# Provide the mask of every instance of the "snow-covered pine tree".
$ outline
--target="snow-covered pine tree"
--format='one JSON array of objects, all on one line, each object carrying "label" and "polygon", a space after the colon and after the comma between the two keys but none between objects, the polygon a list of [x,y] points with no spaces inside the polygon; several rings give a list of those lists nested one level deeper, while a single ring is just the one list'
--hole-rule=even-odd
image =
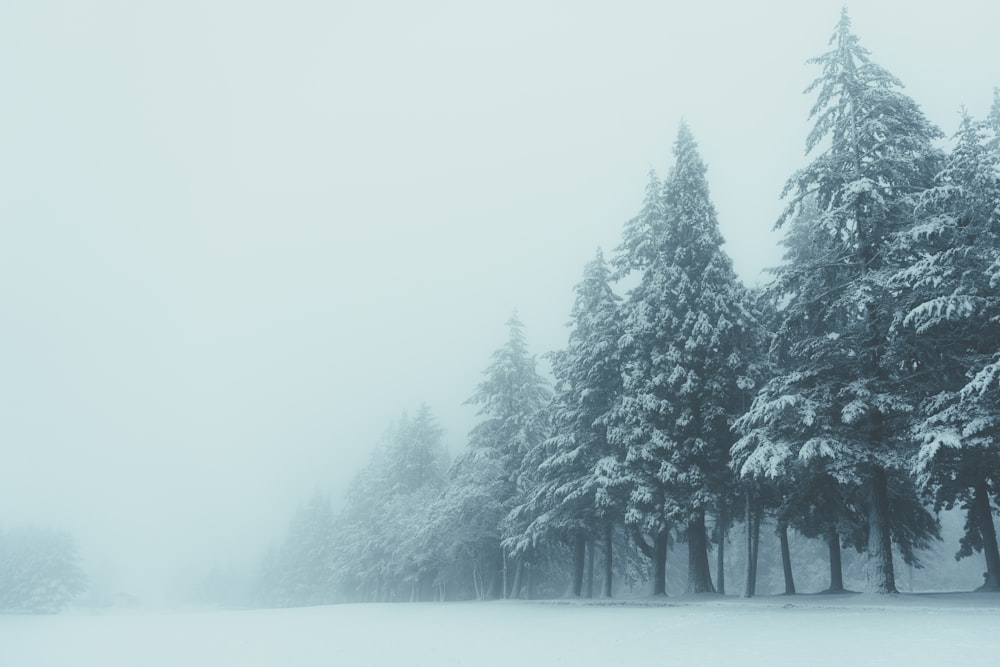
[{"label": "snow-covered pine tree", "polygon": [[316,490],[306,503],[298,508],[292,520],[281,557],[285,572],[282,578],[284,599],[283,606],[303,606],[333,603],[336,598],[334,567],[334,517],[329,499],[323,492]]},{"label": "snow-covered pine tree", "polygon": [[447,483],[447,455],[443,442],[443,432],[425,402],[412,418],[404,415],[395,429],[390,448],[390,487],[382,502],[383,532],[388,538],[389,572],[396,581],[399,599],[408,595],[410,602],[435,598],[435,580],[443,566],[439,548],[432,540],[431,512]]},{"label": "snow-covered pine tree", "polygon": [[[793,404],[800,420],[822,431],[822,439],[809,438],[805,455],[821,454],[849,470],[868,488],[868,587],[872,592],[895,593],[891,540],[889,482],[894,475],[905,487],[906,477],[901,475],[909,451],[908,420],[913,407],[902,393],[898,367],[891,366],[894,296],[887,279],[896,268],[889,260],[889,244],[894,235],[914,224],[913,199],[928,186],[941,160],[932,142],[941,135],[910,98],[900,92],[901,82],[872,61],[852,31],[848,13],[844,10],[830,42],[832,50],[810,61],[823,71],[807,90],[819,94],[810,115],[815,123],[806,141],[807,150],[819,152],[811,163],[791,177],[783,193],[792,198],[779,224],[791,219],[812,196],[820,212],[819,223],[830,236],[831,281],[826,290],[828,330],[808,335],[798,342],[796,357],[802,362],[775,380],[786,386],[778,396]],[[916,512],[919,521],[894,537],[902,539],[934,532],[934,524]]]},{"label": "snow-covered pine tree", "polygon": [[815,378],[836,374],[838,367],[834,359],[812,355],[816,340],[839,336],[842,315],[834,307],[837,295],[829,287],[838,284],[850,266],[843,258],[843,250],[833,233],[822,224],[822,216],[813,197],[803,201],[797,214],[786,224],[784,264],[775,270],[776,279],[768,288],[769,299],[781,307],[771,314],[773,334],[767,357],[771,379],[765,383],[745,414],[735,423],[742,436],[732,448],[732,465],[752,493],[761,485],[774,489],[768,496],[779,501],[775,509],[778,519],[809,537],[819,537],[827,541],[830,557],[830,592],[843,592],[841,543],[862,547],[864,519],[856,507],[859,483],[849,456],[843,455],[836,437],[836,426],[829,423],[829,414],[815,404],[834,401],[813,386]]},{"label": "snow-covered pine tree", "polygon": [[426,539],[427,547],[440,565],[437,580],[441,599],[471,597],[482,600],[500,593],[498,573],[502,572],[500,534],[500,526],[508,511],[502,495],[509,489],[504,480],[505,474],[500,459],[492,449],[470,450],[455,460],[449,472],[448,485],[438,499],[431,505],[427,520]]},{"label": "snow-covered pine tree", "polygon": [[[653,576],[652,595],[666,595],[666,566],[671,515],[674,511],[663,483],[657,477],[657,446],[652,440],[653,429],[641,413],[642,399],[628,389],[627,374],[641,374],[639,362],[628,360],[632,356],[639,357],[640,351],[629,331],[630,325],[626,322],[618,345],[621,349],[622,393],[609,417],[609,440],[620,450],[615,460],[601,465],[598,472],[602,481],[603,497],[625,499],[624,522],[638,548],[652,562]],[[664,226],[662,182],[654,171],[650,170],[643,205],[639,214],[625,224],[622,243],[616,250],[614,278],[619,279],[632,272],[641,272],[643,282],[632,291],[622,310],[624,320],[641,301],[640,287],[653,293],[652,281],[645,273],[657,264],[659,239]],[[655,327],[647,323],[645,333],[655,339]],[[647,542],[646,535],[652,536],[652,544]]]},{"label": "snow-covered pine tree", "polygon": [[74,538],[67,532],[36,526],[27,525],[8,529],[0,529],[0,612],[58,613],[85,589],[86,579],[81,568],[79,552]]},{"label": "snow-covered pine tree", "polygon": [[987,147],[992,151],[1000,151],[1000,87],[994,87],[994,96],[991,108],[986,121],[988,127],[992,134],[987,143]]},{"label": "snow-covered pine tree", "polygon": [[391,475],[393,479],[393,492],[397,494],[405,494],[429,487],[435,490],[440,490],[446,482],[447,458],[443,443],[443,431],[437,423],[426,403],[422,403],[413,419],[405,416],[401,419],[393,439],[390,456]]},{"label": "snow-covered pine tree", "polygon": [[[621,379],[618,344],[621,333],[619,298],[610,287],[610,273],[600,250],[586,266],[582,280],[576,287],[576,296],[571,315],[568,348],[550,355],[556,381],[555,395],[549,409],[554,434],[537,447],[535,454],[525,459],[527,467],[536,465],[531,486],[525,489],[524,501],[511,512],[509,526],[524,526],[508,536],[504,543],[515,555],[530,550],[538,541],[555,538],[574,542],[573,595],[580,596],[584,588],[584,554],[589,551],[593,562],[593,543],[600,533],[604,544],[605,594],[610,595],[612,559],[611,537],[617,509],[606,493],[598,500],[601,484],[597,473],[598,463],[616,456],[607,439],[607,417],[620,393]],[[591,546],[584,550],[583,542]]]},{"label": "snow-covered pine tree", "polygon": [[[705,515],[729,485],[728,452],[733,440],[730,425],[741,408],[742,389],[749,364],[743,349],[754,319],[748,307],[745,294],[722,247],[723,242],[705,176],[706,169],[688,127],[682,123],[674,147],[675,164],[659,193],[652,175],[642,213],[627,225],[617,264],[621,272],[641,271],[640,283],[629,292],[625,305],[625,332],[621,340],[623,372],[623,396],[614,410],[610,438],[625,451],[623,470],[630,493],[626,522],[657,538],[665,550],[668,521],[680,522],[689,548],[689,590],[696,593],[714,591],[709,571]],[[662,593],[662,561],[657,554],[653,593]]]},{"label": "snow-covered pine tree", "polygon": [[523,458],[542,438],[541,412],[550,399],[550,390],[545,380],[537,373],[535,357],[529,353],[520,318],[515,313],[507,322],[509,337],[507,343],[493,354],[491,363],[484,372],[485,378],[465,403],[479,406],[478,414],[484,419],[470,431],[469,448],[476,450],[494,450],[503,462],[506,483],[510,486],[510,497],[514,493]]},{"label": "snow-covered pine tree", "polygon": [[[496,551],[489,560],[493,560],[497,569],[484,594],[490,597],[506,597],[511,594],[509,583],[520,582],[517,570],[512,580],[508,568],[508,557],[501,545],[501,523],[516,506],[523,501],[521,480],[524,459],[546,436],[543,412],[550,399],[551,393],[546,381],[537,373],[535,357],[529,353],[520,318],[515,313],[507,322],[509,337],[507,343],[495,352],[481,382],[466,403],[479,406],[479,415],[483,418],[469,434],[469,450],[457,459],[452,469],[452,486],[444,502],[452,507],[458,516],[475,518],[479,525],[472,532],[478,545],[487,545],[494,540],[483,537],[490,534],[495,537]],[[489,496],[492,512],[482,512],[478,508],[466,507],[466,502]],[[488,562],[477,564],[478,570],[493,569]],[[523,565],[520,558],[515,563],[518,572]]]},{"label": "snow-covered pine tree", "polygon": [[915,460],[915,472],[938,509],[960,507],[966,511],[966,529],[957,558],[983,550],[987,568],[983,589],[1000,591],[1000,560],[993,515],[1000,488],[1000,442],[996,439],[1000,420],[1000,296],[996,293],[1000,278],[1000,155],[1000,150],[990,149],[998,135],[987,123],[974,122],[966,113],[956,136],[956,143],[934,186],[922,194],[918,209],[923,223],[899,235],[896,252],[912,259],[910,264],[895,275],[895,284],[901,286],[903,306],[896,321],[901,335],[911,335],[911,387],[923,401],[924,420],[916,427],[921,446]]},{"label": "snow-covered pine tree", "polygon": [[438,559],[440,550],[433,543],[430,521],[431,507],[437,501],[446,483],[446,455],[442,441],[443,433],[426,404],[422,404],[414,418],[404,415],[388,429],[374,450],[367,465],[356,474],[349,487],[343,509],[337,519],[334,565],[342,593],[351,600],[368,601],[419,600],[433,597],[433,581],[441,566]]}]

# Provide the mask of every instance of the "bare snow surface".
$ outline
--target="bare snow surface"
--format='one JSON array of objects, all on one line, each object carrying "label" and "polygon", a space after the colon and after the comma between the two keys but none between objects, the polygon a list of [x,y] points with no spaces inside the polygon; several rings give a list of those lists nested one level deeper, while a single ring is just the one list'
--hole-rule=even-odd
[{"label": "bare snow surface", "polygon": [[282,610],[229,610],[165,613],[150,612],[93,614],[80,612],[51,616],[0,616],[0,663],[3,667],[92,666],[112,667],[279,666],[325,666],[391,665],[400,667],[466,665],[498,666],[551,665],[614,667],[652,665],[844,665],[1000,665],[1000,594],[899,595],[890,599],[865,595],[773,597],[744,600],[732,598],[641,600],[605,604],[526,602],[348,605]]}]

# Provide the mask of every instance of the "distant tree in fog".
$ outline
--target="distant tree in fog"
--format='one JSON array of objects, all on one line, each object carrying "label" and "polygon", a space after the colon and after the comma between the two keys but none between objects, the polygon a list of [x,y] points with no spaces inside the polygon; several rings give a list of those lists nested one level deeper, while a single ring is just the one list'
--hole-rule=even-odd
[{"label": "distant tree in fog", "polygon": [[0,610],[39,613],[57,613],[85,589],[85,581],[76,544],[70,533],[33,526],[25,526],[0,531]]},{"label": "distant tree in fog", "polygon": [[351,600],[380,601],[419,599],[429,596],[439,566],[426,546],[430,507],[438,498],[446,482],[446,455],[443,444],[443,432],[426,405],[421,405],[415,417],[404,416],[390,429],[374,452],[367,466],[356,475],[349,488],[344,508],[337,520],[335,569],[342,595]]},{"label": "distant tree in fog", "polygon": [[545,380],[537,373],[535,357],[529,353],[521,322],[516,314],[507,321],[509,340],[494,353],[483,379],[466,403],[478,406],[481,420],[470,433],[468,450],[458,457],[451,469],[449,486],[435,513],[437,524],[434,530],[442,547],[453,557],[462,561],[450,563],[451,570],[462,571],[472,578],[476,597],[505,597],[518,594],[525,559],[516,556],[512,574],[507,550],[502,546],[501,524],[527,491],[522,475],[524,459],[546,436],[543,412],[550,398],[550,391]]},{"label": "distant tree in fog", "polygon": [[303,606],[332,603],[336,598],[334,570],[334,518],[328,497],[317,489],[308,501],[297,509],[284,540],[279,547],[273,549],[266,554],[262,567],[257,596],[261,602],[270,606]]}]

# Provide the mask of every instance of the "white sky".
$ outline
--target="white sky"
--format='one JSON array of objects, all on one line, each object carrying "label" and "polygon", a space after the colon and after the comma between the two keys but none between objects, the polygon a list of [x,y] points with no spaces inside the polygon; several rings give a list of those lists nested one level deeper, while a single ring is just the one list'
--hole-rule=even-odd
[{"label": "white sky", "polygon": [[[462,405],[505,333],[503,323],[517,307],[535,352],[562,345],[574,285],[598,244],[611,251],[625,222],[639,207],[650,166],[665,174],[678,121],[685,116],[701,146],[727,244],[738,271],[750,283],[780,258],[771,229],[784,181],[801,162],[811,98],[800,93],[817,72],[803,61],[824,51],[841,2],[474,2],[7,0],[0,13],[0,522],[44,521],[71,527],[89,551],[151,576],[244,547],[254,555],[282,530],[292,508],[318,484],[337,494],[390,420],[426,400],[441,420],[453,452],[461,448],[475,415]],[[940,2],[857,2],[851,14],[862,41],[948,134],[956,128],[960,104],[982,116],[1000,79],[999,5],[991,0]]]}]

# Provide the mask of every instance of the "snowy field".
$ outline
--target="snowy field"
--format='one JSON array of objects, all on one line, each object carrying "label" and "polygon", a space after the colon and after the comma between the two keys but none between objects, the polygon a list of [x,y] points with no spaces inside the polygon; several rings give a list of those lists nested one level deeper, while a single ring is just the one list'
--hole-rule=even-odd
[{"label": "snowy field", "polygon": [[400,667],[462,665],[504,666],[533,665],[601,666],[678,665],[844,665],[1000,665],[1000,594],[903,595],[889,600],[865,595],[774,597],[745,600],[730,598],[691,601],[680,597],[661,602],[630,601],[627,605],[521,602],[367,605],[347,605],[284,610],[108,613],[96,616],[78,612],[52,616],[0,616],[0,663],[3,667],[92,666],[112,667],[281,666],[322,666],[391,665]]}]

